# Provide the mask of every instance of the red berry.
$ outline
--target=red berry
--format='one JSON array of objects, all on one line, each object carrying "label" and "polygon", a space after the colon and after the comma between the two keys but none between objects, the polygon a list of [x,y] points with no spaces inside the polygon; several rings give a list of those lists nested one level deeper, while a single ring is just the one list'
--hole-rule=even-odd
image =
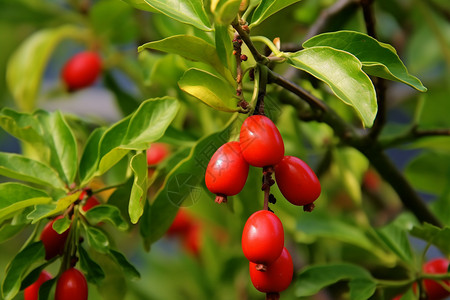
[{"label": "red berry", "polygon": [[244,227],[242,237],[242,245],[243,253],[249,261],[257,264],[261,264],[266,266],[274,262],[280,255],[284,247],[284,232],[282,224],[279,218],[272,212],[266,210],[262,210],[254,213],[249,217]]},{"label": "red berry", "polygon": [[24,300],[38,300],[39,290],[40,286],[45,282],[51,279],[52,277],[47,271],[43,270],[40,274],[37,280],[32,284],[26,288],[24,290]]},{"label": "red berry", "polygon": [[371,191],[375,191],[379,189],[380,187],[381,181],[379,175],[372,169],[368,169],[364,174],[363,180],[363,184],[367,189]]},{"label": "red berry", "polygon": [[224,196],[225,199],[221,200],[216,199],[217,202],[226,201],[226,196],[232,196],[238,194],[244,186],[247,179],[249,169],[249,165],[243,158],[239,142],[233,141],[234,142],[229,142],[221,146],[213,155],[207,167],[205,177],[205,182],[208,190],[217,195]]},{"label": "red berry", "polygon": [[[429,300],[439,300],[444,299],[450,295],[450,293],[446,290],[437,282],[433,280],[429,279],[425,279],[423,282]],[[423,265],[423,269],[424,273],[429,274],[448,274],[449,260],[442,258],[438,258],[429,261]],[[448,286],[450,286],[450,280],[442,280]]]},{"label": "red berry", "polygon": [[272,264],[268,265],[267,270],[263,272],[256,269],[256,264],[251,262],[250,262],[249,266],[250,276],[252,282],[255,288],[259,291],[265,293],[274,293],[281,292],[288,288],[292,280],[293,274],[293,264],[291,256],[286,248],[283,248],[281,255],[275,260]]},{"label": "red berry", "polygon": [[46,224],[41,233],[40,238],[44,245],[46,254],[45,258],[48,260],[58,255],[63,253],[66,240],[69,234],[70,228],[61,234],[58,234],[53,228],[53,223],[57,220],[63,218],[63,216],[59,216],[54,219]]},{"label": "red berry", "polygon": [[83,274],[78,270],[74,268],[70,268],[62,273],[57,283],[55,293],[55,300],[88,300],[88,287],[87,282]]},{"label": "red berry", "polygon": [[150,165],[156,165],[166,158],[169,154],[170,153],[169,149],[167,145],[163,143],[153,143],[147,150],[146,157],[147,155],[147,164]]},{"label": "red berry", "polygon": [[86,203],[82,206],[82,210],[85,212],[94,207],[98,205],[100,205],[100,203],[96,197],[92,196],[91,197],[87,199]]},{"label": "red berry", "polygon": [[247,118],[242,125],[240,132],[240,140],[242,152],[245,159],[250,165],[258,167],[273,166],[280,162],[284,155],[284,144],[280,132],[272,121],[267,117],[260,115],[254,115]]},{"label": "red berry", "polygon": [[95,82],[101,71],[102,65],[101,59],[97,53],[93,52],[86,51],[77,54],[67,61],[63,68],[62,73],[62,78],[66,85],[69,91],[72,91],[90,86]]},{"label": "red berry", "polygon": [[188,231],[189,231],[193,224],[193,220],[191,216],[183,209],[179,209],[179,210],[176,216],[168,230],[167,233],[169,236],[178,235],[182,235],[182,236],[186,235]]},{"label": "red berry", "polygon": [[301,206],[309,204],[315,201],[319,196],[321,192],[321,185],[314,171],[303,161],[297,157],[289,156],[285,156],[275,168],[275,177],[279,188],[284,197],[293,204]]}]

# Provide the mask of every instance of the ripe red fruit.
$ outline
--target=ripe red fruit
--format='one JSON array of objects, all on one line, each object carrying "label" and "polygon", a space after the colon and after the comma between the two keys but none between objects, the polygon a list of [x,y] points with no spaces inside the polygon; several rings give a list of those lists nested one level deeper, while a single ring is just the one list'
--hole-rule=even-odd
[{"label": "ripe red fruit", "polygon": [[46,254],[45,258],[48,260],[58,255],[63,253],[66,240],[69,234],[70,228],[63,233],[59,234],[53,229],[53,223],[57,220],[62,218],[64,216],[59,216],[54,219],[46,224],[41,233],[40,238],[44,245]]},{"label": "ripe red fruit", "polygon": [[226,196],[232,196],[238,194],[244,186],[248,176],[249,166],[242,155],[241,148],[239,142],[234,141],[223,144],[214,154],[207,167],[205,177],[205,182],[208,190],[217,195],[216,202],[220,203],[226,201]]},{"label": "ripe red fruit", "polygon": [[24,300],[38,300],[40,286],[45,282],[51,279],[52,277],[47,271],[43,270],[40,274],[38,278],[35,282],[24,289]]},{"label": "ripe red fruit", "polygon": [[92,196],[88,198],[86,202],[82,207],[82,210],[85,212],[94,207],[98,205],[100,205],[100,203],[96,197]]},{"label": "ripe red fruit", "polygon": [[183,236],[182,245],[183,243],[183,248],[190,254],[194,256],[198,256],[200,252],[202,239],[202,228],[200,224],[193,224],[193,225],[189,227],[189,229],[185,235]]},{"label": "ripe red fruit", "polygon": [[88,287],[87,282],[83,274],[78,270],[74,268],[70,268],[63,272],[58,280],[56,287],[55,294],[55,300],[88,300]]},{"label": "ripe red fruit", "polygon": [[274,293],[281,292],[288,288],[292,280],[293,274],[293,264],[291,256],[287,249],[283,248],[281,255],[271,264],[267,268],[266,272],[258,271],[256,268],[256,264],[251,262],[250,262],[249,266],[250,276],[252,282],[255,288],[259,291],[265,293]]},{"label": "ripe red fruit", "polygon": [[187,233],[193,225],[193,220],[191,216],[183,209],[179,209],[179,210],[176,216],[168,230],[167,233],[169,236],[180,235],[186,235]]},{"label": "ripe red fruit", "polygon": [[380,188],[381,180],[378,174],[372,169],[368,169],[364,174],[363,179],[363,184],[368,190],[372,191],[376,191]]},{"label": "ripe red fruit", "polygon": [[[429,279],[425,279],[423,282],[429,300],[439,300],[444,299],[450,295],[450,293],[446,290],[437,282],[433,280]],[[438,258],[429,261],[423,265],[423,269],[424,273],[429,274],[447,274],[449,265],[449,260],[442,258]],[[450,286],[450,280],[444,280],[443,282],[448,286]]]},{"label": "ripe red fruit", "polygon": [[272,212],[266,210],[262,210],[254,213],[249,217],[244,227],[242,237],[242,249],[244,254],[249,261],[256,264],[269,265],[275,261],[280,255],[284,247],[284,232],[282,224],[279,218]]},{"label": "ripe red fruit", "polygon": [[285,156],[275,168],[275,176],[277,184],[281,192],[286,199],[293,204],[301,206],[310,204],[318,198],[321,192],[321,185],[314,171],[303,161],[297,157],[289,156]]},{"label": "ripe red fruit", "polygon": [[97,53],[93,52],[86,51],[77,54],[67,61],[62,70],[62,78],[67,87],[69,91],[72,91],[90,86],[95,82],[101,71],[102,65],[101,59]]},{"label": "ripe red fruit", "polygon": [[240,142],[243,156],[248,163],[253,166],[260,167],[273,166],[280,162],[284,155],[284,144],[280,132],[272,121],[267,117],[260,115],[254,115],[247,118],[243,123],[240,132]]},{"label": "ripe red fruit", "polygon": [[147,160],[147,164],[150,165],[156,165],[166,158],[169,154],[170,153],[169,149],[167,145],[163,143],[153,143],[147,150],[146,154]]}]

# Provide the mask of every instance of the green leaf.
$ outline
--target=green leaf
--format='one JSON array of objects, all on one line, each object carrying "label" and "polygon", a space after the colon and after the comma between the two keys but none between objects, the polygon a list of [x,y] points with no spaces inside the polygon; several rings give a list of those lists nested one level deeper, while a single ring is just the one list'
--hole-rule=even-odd
[{"label": "green leaf", "polygon": [[133,186],[132,186],[129,204],[129,211],[130,219],[133,224],[136,224],[139,220],[143,213],[144,207],[146,201],[147,191],[147,180],[148,168],[147,164],[146,155],[143,151],[133,156],[130,162],[130,167],[133,172],[134,176]]},{"label": "green leaf", "polygon": [[178,83],[181,90],[195,97],[214,109],[229,112],[234,112],[242,110],[237,104],[239,100],[236,95],[236,90],[228,83],[225,80],[205,71],[197,69],[188,69]]},{"label": "green leaf", "polygon": [[414,236],[423,239],[429,243],[434,245],[442,251],[444,255],[450,255],[450,246],[449,242],[450,238],[450,228],[448,227],[440,228],[430,224],[425,223],[420,226],[414,226],[410,232]]},{"label": "green leaf", "polygon": [[256,9],[253,14],[251,22],[250,27],[253,27],[259,24],[270,16],[274,14],[284,8],[295,3],[301,1],[299,0],[263,0]]},{"label": "green leaf", "polygon": [[233,65],[232,59],[233,57],[233,47],[231,35],[232,34],[229,29],[231,27],[228,25],[220,25],[216,24],[214,33],[216,49],[218,55],[223,65],[229,69],[232,69]]},{"label": "green leaf", "polygon": [[203,190],[201,185],[204,179],[204,175],[208,162],[215,151],[226,142],[228,141],[232,125],[237,116],[235,114],[224,130],[207,136],[201,139],[191,150],[189,156],[180,161],[171,171],[166,177],[163,185],[156,195],[154,200],[151,205],[146,205],[140,224],[140,231],[145,240],[147,246],[161,238],[170,226],[180,206],[194,204],[198,199]]},{"label": "green leaf", "polygon": [[42,77],[48,62],[54,50],[61,41],[68,38],[83,40],[88,36],[84,30],[74,26],[67,25],[61,27],[45,29],[38,31],[25,40],[10,58],[7,67],[7,83],[16,103],[22,110],[29,111],[34,109]]},{"label": "green leaf", "polygon": [[175,35],[177,36],[172,36],[159,41],[151,42],[145,44],[139,47],[137,51],[141,51],[145,49],[152,49],[170,53],[177,54],[187,59],[205,63],[211,66],[231,84],[235,84],[235,80],[232,75],[230,70],[226,68],[219,57],[215,47],[202,39],[194,36],[184,35]]},{"label": "green leaf", "polygon": [[56,188],[64,189],[65,185],[60,179],[56,171],[52,169],[48,166],[40,162],[21,155],[9,153],[0,152],[0,175],[19,180],[38,184],[46,186],[52,186]]},{"label": "green leaf", "polygon": [[448,188],[450,180],[450,154],[446,152],[432,151],[427,151],[418,155],[411,160],[406,167],[404,172],[407,178],[412,184],[418,190],[436,195],[440,195],[445,192]]},{"label": "green leaf", "polygon": [[113,258],[116,262],[124,271],[129,277],[130,275],[130,279],[138,279],[140,278],[140,274],[138,270],[129,262],[123,254],[115,250],[111,249],[110,249],[109,253],[111,258]]},{"label": "green leaf", "polygon": [[339,32],[326,33],[318,35],[310,39],[303,43],[303,47],[306,48],[321,46],[327,46],[339,50],[348,52],[356,56],[360,60],[363,65],[363,70],[367,73],[371,75],[391,80],[402,82],[414,88],[419,91],[424,92],[427,90],[422,84],[419,79],[409,74],[408,71],[398,56],[396,50],[389,44],[382,43],[371,37],[362,33],[351,31],[337,31]]},{"label": "green leaf", "polygon": [[50,150],[50,163],[56,170],[64,181],[69,185],[74,182],[77,171],[78,160],[77,151],[77,144],[73,133],[60,111],[49,113],[40,109],[34,114],[40,122],[43,130],[43,135]]},{"label": "green leaf", "polygon": [[124,115],[128,115],[134,112],[138,107],[140,103],[137,99],[130,94],[124,91],[118,83],[110,71],[104,71],[102,79],[103,79],[103,83],[113,94],[120,109]]},{"label": "green leaf", "polygon": [[189,24],[206,31],[211,30],[210,25],[209,19],[204,9],[203,5],[203,1],[199,0],[144,0],[148,5],[167,16],[183,23]]},{"label": "green leaf", "polygon": [[99,152],[99,146],[100,140],[105,132],[107,128],[102,127],[100,128],[96,128],[90,135],[83,150],[83,151],[79,165],[79,175],[81,184],[79,185],[84,186],[94,176],[96,169],[96,165],[98,160]]},{"label": "green leaf", "polygon": [[97,175],[101,175],[123,158],[130,150],[144,150],[148,148],[151,143],[162,137],[165,131],[177,114],[179,107],[179,102],[174,98],[168,97],[150,99],[143,102],[135,113],[120,121],[107,130],[105,132],[100,140],[99,153],[99,162]]},{"label": "green leaf", "polygon": [[71,204],[78,200],[81,193],[81,191],[79,191],[61,198],[57,201],[56,205],[37,205],[34,211],[30,213],[27,217],[28,219],[32,219],[32,224],[33,224],[42,219],[48,217],[61,213],[67,209]]},{"label": "green leaf", "polygon": [[56,283],[58,278],[54,278],[52,279],[47,281],[43,283],[39,289],[39,300],[47,300],[52,298],[50,298],[50,294],[52,290],[53,285]]},{"label": "green leaf", "polygon": [[385,226],[377,230],[376,231],[378,235],[388,248],[394,253],[401,259],[407,263],[414,264],[414,258],[409,240],[405,230],[401,227],[394,223]]},{"label": "green leaf", "polygon": [[239,12],[240,5],[242,1],[240,0],[227,0],[225,1],[221,1],[214,11],[215,16],[216,20],[219,24],[230,25],[232,21],[236,18]]},{"label": "green leaf", "polygon": [[101,253],[108,253],[110,244],[108,238],[103,231],[96,227],[90,226],[84,226],[86,232],[86,236],[89,244],[92,248]]},{"label": "green leaf", "polygon": [[17,112],[11,109],[7,108],[3,108],[0,113],[0,126],[7,132],[13,136],[21,140],[29,143],[38,149],[42,152],[47,151],[45,141],[43,137],[43,132],[38,120],[34,116],[30,114]]},{"label": "green leaf", "polygon": [[145,0],[121,0],[129,4],[135,8],[146,11],[157,13],[158,11],[150,6]]},{"label": "green leaf", "polygon": [[52,201],[52,200],[44,191],[32,188],[28,186],[18,183],[9,182],[0,184],[0,222],[6,217],[13,213],[23,209],[30,206],[39,204],[48,203]]},{"label": "green leaf", "polygon": [[45,254],[45,250],[42,242],[38,241],[30,244],[17,254],[11,262],[7,269],[2,285],[2,294],[4,300],[9,300],[14,298],[19,291],[21,284],[22,279],[24,278],[26,272],[34,262],[44,260]]},{"label": "green leaf", "polygon": [[80,265],[86,276],[87,281],[92,283],[95,284],[99,284],[105,277],[105,275],[101,267],[92,259],[84,248],[80,246],[78,248],[80,261]]},{"label": "green leaf", "polygon": [[92,224],[97,224],[101,222],[108,221],[120,230],[124,231],[128,229],[128,224],[122,216],[120,211],[117,207],[112,205],[102,204],[103,205],[98,205],[88,210],[85,214],[86,219]]},{"label": "green leaf", "polygon": [[377,112],[377,101],[374,87],[370,79],[362,70],[362,64],[355,56],[344,51],[338,50],[328,47],[313,47],[288,55],[288,62],[295,67],[305,71],[327,84],[338,98],[355,109],[365,125],[370,127],[372,125]]},{"label": "green leaf", "polygon": [[[359,266],[347,263],[335,263],[337,264],[317,265],[309,266],[303,269],[295,282],[295,293],[297,297],[305,297],[314,295],[324,288],[328,286],[343,280],[350,281],[349,285],[350,291],[351,299],[365,300],[372,295],[375,289],[368,286],[375,286],[374,280],[368,271]],[[355,296],[360,296],[363,298],[355,298]]]},{"label": "green leaf", "polygon": [[59,234],[61,234],[68,230],[71,224],[71,220],[69,218],[65,217],[59,219],[54,222],[52,228]]}]

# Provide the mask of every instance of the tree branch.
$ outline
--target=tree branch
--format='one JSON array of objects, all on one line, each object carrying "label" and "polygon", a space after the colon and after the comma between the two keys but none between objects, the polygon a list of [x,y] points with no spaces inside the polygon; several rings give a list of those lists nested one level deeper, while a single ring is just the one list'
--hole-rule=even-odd
[{"label": "tree branch", "polygon": [[255,60],[259,63],[265,64],[265,65],[269,63],[270,62],[268,58],[262,55],[256,48],[250,38],[249,34],[242,27],[239,23],[239,19],[235,19],[231,24],[233,27],[237,32],[245,44],[246,44]]},{"label": "tree branch", "polygon": [[380,144],[384,150],[385,149],[390,148],[407,143],[412,142],[421,138],[436,136],[450,136],[450,129],[443,129],[421,130],[417,129],[417,127],[413,127],[405,133],[391,137],[387,139],[380,140]]}]

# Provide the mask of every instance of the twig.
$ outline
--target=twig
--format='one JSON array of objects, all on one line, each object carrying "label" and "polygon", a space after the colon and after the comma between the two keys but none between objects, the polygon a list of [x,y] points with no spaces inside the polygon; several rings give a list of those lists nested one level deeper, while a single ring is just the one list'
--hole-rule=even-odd
[{"label": "twig", "polygon": [[256,48],[250,38],[249,34],[243,29],[239,23],[238,19],[235,19],[231,24],[233,27],[237,32],[245,44],[246,44],[253,56],[256,61],[263,64],[267,64],[270,62],[268,58],[262,55]]},{"label": "twig", "polygon": [[422,138],[430,137],[443,136],[450,136],[450,129],[442,129],[420,130],[414,126],[409,130],[405,133],[391,137],[388,139],[380,140],[380,144],[381,144],[383,149],[391,148],[397,146],[402,145],[406,143],[412,142]]}]

